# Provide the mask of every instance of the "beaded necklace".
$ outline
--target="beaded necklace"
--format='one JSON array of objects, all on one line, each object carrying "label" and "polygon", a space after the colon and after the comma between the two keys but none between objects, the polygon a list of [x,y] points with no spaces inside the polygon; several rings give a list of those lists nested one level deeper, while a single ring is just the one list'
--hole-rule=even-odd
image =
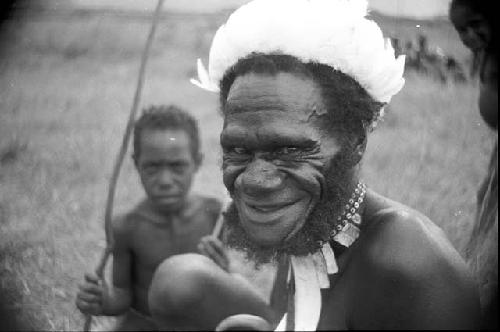
[{"label": "beaded necklace", "polygon": [[363,203],[366,192],[366,185],[362,182],[358,182],[358,183],[348,202],[345,206],[341,215],[337,217],[334,229],[330,232],[331,238],[345,246],[349,246],[358,238],[360,231],[359,227],[361,224],[362,220],[358,210],[362,203]]}]

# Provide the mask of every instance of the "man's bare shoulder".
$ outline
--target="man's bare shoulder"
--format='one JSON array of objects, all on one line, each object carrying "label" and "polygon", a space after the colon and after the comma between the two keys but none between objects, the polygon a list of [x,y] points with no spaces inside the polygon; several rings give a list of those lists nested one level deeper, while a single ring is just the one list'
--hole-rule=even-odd
[{"label": "man's bare shoulder", "polygon": [[362,253],[374,269],[397,274],[414,280],[420,278],[424,279],[435,273],[440,273],[457,277],[467,278],[468,272],[464,261],[441,229],[423,214],[407,206],[372,192],[367,195],[367,208],[365,220],[366,224],[362,231],[363,235],[360,242],[360,247],[363,247]]},{"label": "man's bare shoulder", "polygon": [[365,200],[364,224],[359,238],[352,248],[350,277],[355,295],[350,306],[354,308],[349,320],[352,326],[362,329],[435,329],[473,328],[477,323],[479,304],[475,285],[462,258],[447,239],[442,230],[422,214],[404,205],[386,198],[370,191]]}]

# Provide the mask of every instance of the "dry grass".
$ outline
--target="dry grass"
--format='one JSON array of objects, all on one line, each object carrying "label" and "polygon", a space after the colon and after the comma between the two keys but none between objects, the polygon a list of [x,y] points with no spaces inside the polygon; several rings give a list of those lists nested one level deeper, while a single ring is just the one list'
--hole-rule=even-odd
[{"label": "dry grass", "polygon": [[[0,66],[0,287],[11,291],[6,294],[11,309],[27,328],[50,330],[72,330],[81,328],[83,319],[73,305],[76,286],[84,271],[92,269],[104,244],[102,217],[109,173],[120,142],[135,86],[140,52],[147,34],[148,20],[73,15],[69,17],[33,18],[16,23],[15,30],[6,31]],[[458,249],[462,250],[474,213],[475,191],[483,175],[493,140],[477,115],[475,85],[442,85],[426,78],[410,76],[404,91],[395,98],[384,123],[371,135],[365,162],[365,178],[371,187],[421,211],[442,226]],[[206,161],[197,178],[194,190],[220,197],[224,195],[219,167],[218,134],[221,126],[216,97],[191,86],[187,79],[193,75],[196,57],[206,55],[212,33],[223,17],[215,16],[168,17],[160,27],[155,43],[143,97],[143,105],[158,103],[176,103],[188,109],[200,120]],[[131,163],[127,162],[122,173],[115,211],[123,211],[140,198],[142,193]],[[459,50],[458,41],[441,26],[430,28],[436,36],[447,36],[444,42]],[[411,23],[405,23],[405,33],[411,33]],[[396,23],[382,22],[389,28]]]}]

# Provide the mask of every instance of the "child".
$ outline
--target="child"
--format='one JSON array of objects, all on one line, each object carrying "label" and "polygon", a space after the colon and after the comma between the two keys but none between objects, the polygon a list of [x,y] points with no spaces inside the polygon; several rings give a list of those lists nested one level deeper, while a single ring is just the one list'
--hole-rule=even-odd
[{"label": "child", "polygon": [[[491,156],[487,175],[478,191],[478,205],[476,218],[470,239],[466,249],[469,261],[478,281],[483,312],[483,328],[494,330],[498,329],[498,318],[497,314],[498,306],[498,144],[497,142]],[[476,56],[479,60],[479,75],[480,79],[479,92],[479,112],[486,123],[494,132],[498,133],[498,37],[496,29],[497,20],[494,0],[452,0],[450,8],[450,18],[462,41]]]},{"label": "child", "polygon": [[214,226],[222,205],[215,199],[201,196],[188,195],[192,180],[202,161],[202,156],[199,150],[198,128],[195,120],[186,112],[174,106],[154,106],[147,109],[135,125],[133,158],[147,196],[143,201],[123,217],[115,220],[113,224],[115,243],[113,254],[113,282],[108,288],[94,274],[85,274],[85,281],[79,288],[76,304],[82,313],[94,315],[117,315],[124,314],[115,330],[152,330],[157,329],[150,317],[147,296],[153,273],[159,264],[170,255],[197,251],[197,245],[201,237],[210,233]]}]

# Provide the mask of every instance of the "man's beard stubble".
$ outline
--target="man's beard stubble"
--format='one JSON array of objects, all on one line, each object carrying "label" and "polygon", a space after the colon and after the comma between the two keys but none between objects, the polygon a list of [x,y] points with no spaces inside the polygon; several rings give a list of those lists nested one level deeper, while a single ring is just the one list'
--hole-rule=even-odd
[{"label": "man's beard stubble", "polygon": [[267,263],[278,258],[283,254],[302,256],[315,252],[326,242],[330,240],[330,235],[336,224],[337,217],[343,212],[343,209],[350,197],[355,184],[355,178],[353,168],[346,163],[341,156],[337,156],[333,161],[325,175],[325,189],[323,196],[311,212],[303,226],[291,239],[276,246],[271,247],[261,246],[256,243],[249,237],[240,223],[237,209],[233,201],[225,213],[227,229],[225,236],[224,241],[229,247],[240,250],[245,252],[249,260],[255,262],[257,266],[262,263]]}]

